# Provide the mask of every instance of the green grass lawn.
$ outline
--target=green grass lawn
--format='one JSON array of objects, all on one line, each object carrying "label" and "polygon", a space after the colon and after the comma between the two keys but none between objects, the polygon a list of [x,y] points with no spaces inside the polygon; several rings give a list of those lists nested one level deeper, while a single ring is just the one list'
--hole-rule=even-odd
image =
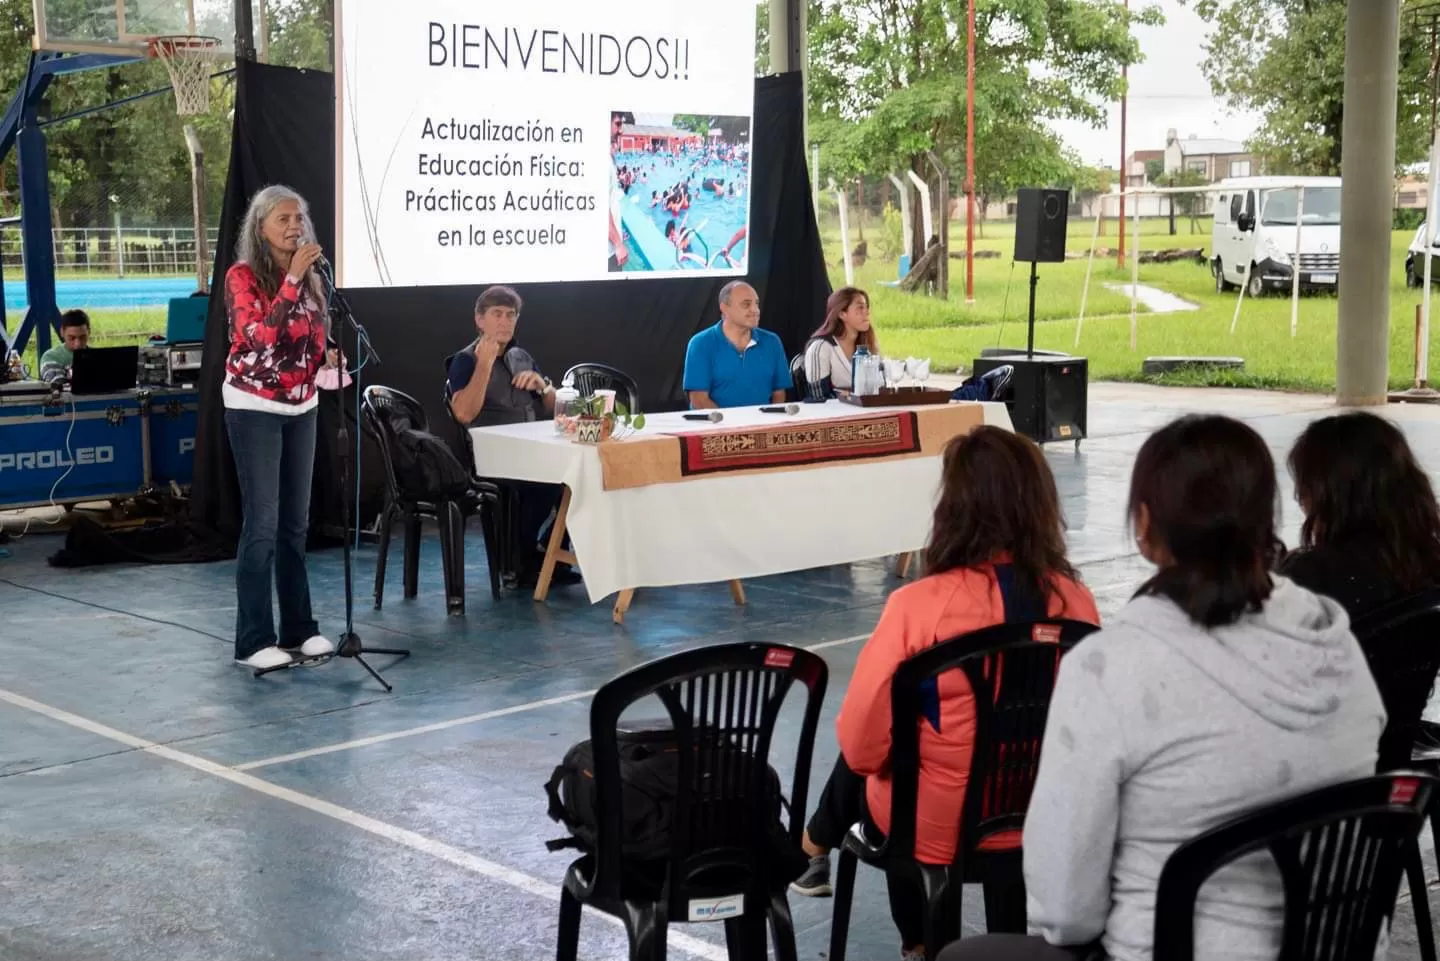
[{"label": "green grass lawn", "polygon": [[[1150,380],[1139,373],[1145,357],[1168,355],[1243,357],[1243,372],[1210,371],[1168,376],[1155,382],[1239,386],[1315,391],[1332,391],[1335,377],[1337,298],[1324,295],[1301,297],[1297,337],[1290,334],[1291,303],[1285,295],[1245,301],[1235,334],[1229,332],[1238,294],[1215,294],[1208,268],[1190,263],[1140,265],[1140,281],[1198,304],[1197,311],[1138,315],[1137,347],[1130,347],[1129,297],[1103,289],[1103,285],[1129,283],[1130,267],[1120,268],[1113,257],[1095,258],[1079,347],[1074,338],[1088,260],[1083,257],[1061,264],[1041,265],[1037,301],[1036,347],[1073,352],[1089,358],[1091,378],[1097,380]],[[978,248],[1003,250],[1003,258],[975,260],[976,304],[964,305],[963,261],[951,261],[951,298],[946,301],[878,286],[878,281],[895,277],[896,266],[872,260],[856,272],[856,282],[871,292],[873,315],[883,353],[931,358],[936,370],[968,369],[983,347],[1024,345],[1028,266],[1009,261],[1014,229],[1010,224],[991,224]],[[1421,292],[1404,288],[1403,260],[1413,230],[1392,233],[1392,278],[1390,318],[1390,386],[1410,386],[1414,367],[1414,316]],[[1178,236],[1170,237],[1165,220],[1142,221],[1141,249],[1209,247],[1209,221],[1201,221],[1194,234],[1184,218],[1177,221]],[[1071,222],[1068,247],[1072,255],[1089,251],[1094,221]],[[825,234],[832,284],[844,284],[838,238]],[[1431,367],[1440,371],[1440,337],[1432,337]],[[1116,240],[1113,220],[1097,246],[1114,248]],[[963,244],[963,223],[951,224],[952,244]]]},{"label": "green grass lawn", "polygon": [[[1111,257],[1095,258],[1080,343],[1076,346],[1076,327],[1088,261],[1082,256],[1062,264],[1041,265],[1037,297],[1036,347],[1070,351],[1088,357],[1092,380],[1145,380],[1140,371],[1143,358],[1162,355],[1239,356],[1246,361],[1242,372],[1212,371],[1172,375],[1155,382],[1258,387],[1310,391],[1332,391],[1335,371],[1337,299],[1330,296],[1301,297],[1297,337],[1291,338],[1289,297],[1246,298],[1235,334],[1229,332],[1237,295],[1216,295],[1208,269],[1191,263],[1140,265],[1140,281],[1198,304],[1198,311],[1165,314],[1139,313],[1136,349],[1130,347],[1129,298],[1102,285],[1129,283],[1131,274]],[[951,299],[902,292],[883,284],[898,279],[896,262],[872,258],[855,272],[855,282],[868,290],[882,352],[894,356],[930,357],[937,372],[969,368],[984,346],[1024,346],[1026,331],[1029,265],[1012,263],[1013,224],[987,224],[976,248],[1003,252],[1001,257],[975,260],[976,303],[964,304],[964,260],[950,260]],[[1390,323],[1390,386],[1409,387],[1414,374],[1414,316],[1421,292],[1404,288],[1403,260],[1413,230],[1393,232]],[[89,310],[96,345],[143,342],[150,334],[165,331],[165,308]],[[1172,238],[1165,220],[1142,220],[1141,249],[1209,247],[1209,221],[1201,220],[1193,234],[1182,217]],[[845,283],[837,228],[821,224],[832,285]],[[1071,220],[1068,245],[1071,255],[1084,254],[1090,247],[1095,223]],[[1117,245],[1113,220],[1097,242],[1101,248]],[[964,223],[951,223],[952,244],[963,250]],[[1440,335],[1432,338],[1431,367],[1440,373]],[[27,363],[36,370],[34,347],[27,350]]]}]

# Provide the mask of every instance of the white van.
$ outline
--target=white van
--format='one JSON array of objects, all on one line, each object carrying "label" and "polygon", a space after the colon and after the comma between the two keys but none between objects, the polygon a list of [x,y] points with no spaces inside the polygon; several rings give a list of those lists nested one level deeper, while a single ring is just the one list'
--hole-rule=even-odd
[{"label": "white van", "polygon": [[1296,217],[1299,209],[1300,189],[1304,188],[1303,223],[1300,228],[1299,271],[1302,291],[1333,291],[1337,289],[1340,257],[1340,177],[1251,177],[1225,179],[1216,185],[1215,214],[1212,230],[1212,266],[1217,291],[1227,291],[1248,283],[1247,294],[1256,298],[1271,290],[1291,290],[1296,248]]}]

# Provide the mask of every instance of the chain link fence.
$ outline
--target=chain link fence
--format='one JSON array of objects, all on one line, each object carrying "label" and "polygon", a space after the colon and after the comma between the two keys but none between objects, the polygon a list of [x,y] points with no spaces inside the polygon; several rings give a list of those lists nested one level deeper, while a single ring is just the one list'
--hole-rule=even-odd
[{"label": "chain link fence", "polygon": [[[185,227],[125,227],[120,226],[89,228],[57,228],[51,232],[57,278],[124,278],[134,276],[195,276],[197,256],[194,228]],[[24,276],[24,261],[19,230],[0,230],[0,268],[7,279],[18,279]],[[207,228],[208,249],[213,255],[218,239],[218,228]]]}]

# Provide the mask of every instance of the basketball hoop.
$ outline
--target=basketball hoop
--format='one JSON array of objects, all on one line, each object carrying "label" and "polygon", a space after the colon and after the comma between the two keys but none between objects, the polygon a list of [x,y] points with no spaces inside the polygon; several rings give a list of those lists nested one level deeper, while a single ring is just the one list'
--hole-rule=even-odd
[{"label": "basketball hoop", "polygon": [[218,58],[219,39],[213,37],[194,35],[173,35],[152,38],[147,44],[150,56],[163,62],[170,76],[177,106],[177,112],[181,117],[207,113],[209,106],[211,64]]}]

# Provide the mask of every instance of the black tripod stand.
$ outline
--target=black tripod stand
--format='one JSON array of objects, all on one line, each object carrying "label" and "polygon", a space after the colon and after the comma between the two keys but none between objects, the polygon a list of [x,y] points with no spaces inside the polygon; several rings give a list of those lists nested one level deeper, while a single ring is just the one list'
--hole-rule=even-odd
[{"label": "black tripod stand", "polygon": [[[353,494],[358,512],[359,488],[358,463],[358,435],[355,448],[351,446],[350,432],[342,409],[336,433],[340,458],[341,524],[343,544],[345,603],[345,627],[339,638],[334,656],[355,659],[388,693],[394,690],[365,659],[365,655],[386,655],[402,658],[410,656],[410,650],[367,648],[354,628],[353,607],[353,575],[350,498]],[[347,299],[335,286],[327,265],[317,265],[329,293],[331,318],[344,322],[342,327],[353,335],[355,365],[354,380],[357,431],[361,422],[360,406],[362,391],[360,370],[369,363],[379,364],[380,360],[363,327],[355,318]],[[312,662],[307,660],[255,671],[256,676]],[[344,350],[344,337],[337,334],[336,340]],[[355,482],[350,482],[354,470]]]}]

